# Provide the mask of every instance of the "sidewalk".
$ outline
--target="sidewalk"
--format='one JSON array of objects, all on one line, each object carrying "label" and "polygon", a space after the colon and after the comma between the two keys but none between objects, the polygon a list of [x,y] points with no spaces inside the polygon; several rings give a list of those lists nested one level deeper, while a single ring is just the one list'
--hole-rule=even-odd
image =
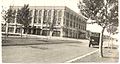
[{"label": "sidewalk", "polygon": [[104,51],[103,55],[105,56],[103,58],[99,57],[99,52],[96,52],[92,54],[81,59],[79,59],[71,63],[82,63],[80,62],[84,63],[82,62],[89,63],[118,63],[119,61],[119,53],[118,49],[111,49],[111,50],[107,48],[105,48]]}]

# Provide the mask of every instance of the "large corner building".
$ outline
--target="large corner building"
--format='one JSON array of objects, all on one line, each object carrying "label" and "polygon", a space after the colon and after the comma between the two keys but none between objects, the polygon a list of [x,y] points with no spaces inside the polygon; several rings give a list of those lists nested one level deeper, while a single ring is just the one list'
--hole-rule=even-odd
[{"label": "large corner building", "polygon": [[[29,34],[37,35],[50,36],[65,37],[72,38],[78,38],[76,39],[85,38],[86,36],[86,22],[85,18],[80,15],[72,10],[65,6],[31,6],[28,8],[30,8],[32,16],[31,24],[30,24],[29,28],[27,28],[29,30],[28,33]],[[9,26],[6,27],[9,27],[8,30],[9,34],[20,34],[21,32],[20,25],[22,24],[17,23],[17,19],[16,21],[17,18],[16,18],[12,21],[14,22],[9,23]],[[18,8],[20,9],[23,6],[14,6],[13,9],[15,9],[17,12]],[[5,33],[5,28],[3,25],[2,28],[2,33]],[[26,28],[24,28],[22,31],[23,35],[26,31]],[[4,23],[1,24],[4,25]]]}]

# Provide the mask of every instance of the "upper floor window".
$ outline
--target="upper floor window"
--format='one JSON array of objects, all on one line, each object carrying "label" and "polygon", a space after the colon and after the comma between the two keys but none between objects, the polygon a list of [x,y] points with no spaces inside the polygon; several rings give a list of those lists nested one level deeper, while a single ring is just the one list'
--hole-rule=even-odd
[{"label": "upper floor window", "polygon": [[34,14],[34,23],[37,23],[37,13],[39,11],[35,9]]},{"label": "upper floor window", "polygon": [[76,18],[76,16],[74,16],[74,21]]},{"label": "upper floor window", "polygon": [[51,16],[51,10],[48,11],[48,16]]},{"label": "upper floor window", "polygon": [[70,21],[70,27],[72,27],[72,21]]},{"label": "upper floor window", "polygon": [[70,19],[72,19],[72,14],[70,14]]},{"label": "upper floor window", "polygon": [[47,10],[44,10],[43,21],[44,23],[47,22]]},{"label": "upper floor window", "polygon": [[39,16],[43,15],[42,14],[42,10],[39,10]]},{"label": "upper floor window", "polygon": [[58,13],[59,17],[63,16],[62,15],[62,11],[61,9]]},{"label": "upper floor window", "polygon": [[6,27],[3,23],[2,25],[2,32],[5,32],[6,31]]},{"label": "upper floor window", "polygon": [[69,18],[69,14],[70,13],[66,12],[66,17]]},{"label": "upper floor window", "polygon": [[44,10],[44,15],[47,16],[47,10]]},{"label": "upper floor window", "polygon": [[54,15],[57,16],[57,10],[54,10]]},{"label": "upper floor window", "polygon": [[66,25],[69,26],[69,20],[66,20]]},{"label": "upper floor window", "polygon": [[8,32],[13,32],[14,31],[14,27],[8,27]]}]

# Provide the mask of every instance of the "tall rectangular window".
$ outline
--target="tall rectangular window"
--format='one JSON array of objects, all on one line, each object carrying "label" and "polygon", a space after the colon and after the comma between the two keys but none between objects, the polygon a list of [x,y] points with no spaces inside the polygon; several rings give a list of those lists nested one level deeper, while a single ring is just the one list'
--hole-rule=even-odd
[{"label": "tall rectangular window", "polygon": [[3,23],[2,25],[2,32],[5,32],[6,28],[6,27]]},{"label": "tall rectangular window", "polygon": [[48,16],[52,17],[51,16],[51,10],[48,11]]},{"label": "tall rectangular window", "polygon": [[66,20],[66,25],[69,26],[69,20]]},{"label": "tall rectangular window", "polygon": [[42,23],[41,22],[42,10],[39,10],[39,16],[38,23]]},{"label": "tall rectangular window", "polygon": [[51,22],[51,10],[49,10],[48,13],[48,18],[47,22]]},{"label": "tall rectangular window", "polygon": [[57,16],[57,10],[54,10],[54,15]]},{"label": "tall rectangular window", "polygon": [[47,10],[44,10],[43,20],[43,24],[46,24],[47,22]]},{"label": "tall rectangular window", "polygon": [[62,15],[62,10],[59,10],[58,15],[59,19]]},{"label": "tall rectangular window", "polygon": [[70,21],[70,27],[72,27],[72,21]]},{"label": "tall rectangular window", "polygon": [[37,11],[39,11],[35,9],[34,16],[34,23],[37,23]]},{"label": "tall rectangular window", "polygon": [[66,17],[69,18],[69,14],[70,13],[66,12]]}]

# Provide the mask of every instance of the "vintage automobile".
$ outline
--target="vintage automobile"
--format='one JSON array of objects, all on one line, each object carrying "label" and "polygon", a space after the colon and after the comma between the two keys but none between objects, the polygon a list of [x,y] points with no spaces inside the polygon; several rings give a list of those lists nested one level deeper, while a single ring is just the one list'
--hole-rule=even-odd
[{"label": "vintage automobile", "polygon": [[98,46],[99,45],[100,33],[92,32],[90,37],[89,46],[90,48],[92,44],[93,48],[96,44]]}]

